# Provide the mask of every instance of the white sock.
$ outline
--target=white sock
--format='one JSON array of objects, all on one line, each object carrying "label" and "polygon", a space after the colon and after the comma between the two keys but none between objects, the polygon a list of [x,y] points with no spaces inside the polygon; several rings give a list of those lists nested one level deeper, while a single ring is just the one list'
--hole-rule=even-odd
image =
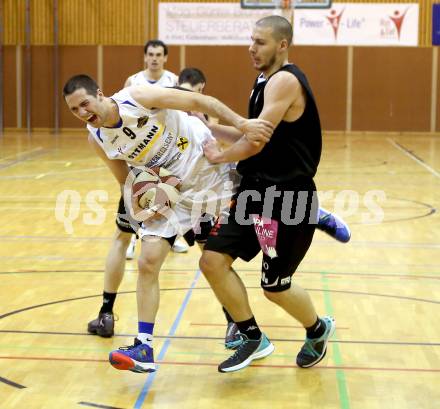
[{"label": "white sock", "polygon": [[153,338],[152,334],[144,333],[138,333],[138,334],[137,338],[144,344],[146,344],[151,347],[153,347]]}]

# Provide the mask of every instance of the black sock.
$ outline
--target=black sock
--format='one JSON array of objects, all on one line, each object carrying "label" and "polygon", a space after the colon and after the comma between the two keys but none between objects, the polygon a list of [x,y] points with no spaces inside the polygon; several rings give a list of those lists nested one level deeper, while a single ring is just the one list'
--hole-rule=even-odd
[{"label": "black sock", "polygon": [[306,328],[307,334],[307,338],[314,339],[321,337],[324,333],[326,329],[326,326],[324,322],[318,316],[317,319],[315,323],[310,327]]},{"label": "black sock", "polygon": [[234,322],[234,321],[225,308],[226,307],[222,307],[225,317],[228,323],[228,324]]},{"label": "black sock", "polygon": [[245,321],[237,322],[236,323],[239,329],[240,333],[246,335],[248,339],[252,340],[256,340],[260,339],[262,334],[256,322],[254,317],[251,318]]},{"label": "black sock", "polygon": [[117,293],[108,293],[104,291],[103,294],[103,303],[101,308],[100,313],[111,313],[113,310],[114,303],[117,295]]}]

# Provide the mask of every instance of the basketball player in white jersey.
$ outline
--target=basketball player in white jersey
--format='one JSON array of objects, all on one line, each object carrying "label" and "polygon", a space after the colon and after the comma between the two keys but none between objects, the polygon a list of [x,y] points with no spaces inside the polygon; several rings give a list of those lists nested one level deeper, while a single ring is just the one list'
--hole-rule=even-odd
[{"label": "basketball player in white jersey", "polygon": [[[103,337],[112,337],[114,333],[114,316],[113,309],[119,287],[122,281],[125,270],[125,259],[130,260],[134,258],[135,254],[137,238],[134,230],[127,219],[123,216],[126,212],[122,195],[118,204],[118,208],[116,218],[116,227],[105,263],[104,280],[104,286],[102,298],[102,304],[98,314],[97,318],[90,321],[87,326],[88,332]],[[164,69],[164,65],[167,61],[168,51],[166,44],[159,40],[151,40],[146,43],[144,47],[144,60],[146,69],[131,76],[127,79],[124,86],[150,84],[165,87],[172,87],[176,85],[177,81],[177,76],[171,72]],[[171,249],[173,252],[182,253],[188,251],[188,245],[181,239],[177,239]]]},{"label": "basketball player in white jersey", "polygon": [[165,43],[159,40],[150,40],[145,44],[144,51],[144,60],[146,69],[139,72],[129,77],[126,81],[124,87],[142,85],[146,84],[157,85],[164,87],[172,87],[177,85],[178,77],[173,73],[164,69],[164,66],[167,61],[168,55],[168,49]]},{"label": "basketball player in white jersey", "polygon": [[[149,40],[144,47],[144,57],[145,69],[128,77],[123,87],[150,84],[165,87],[172,87],[177,85],[178,81],[178,77],[173,73],[164,69],[168,56],[168,48],[166,44],[160,40]],[[177,239],[172,247],[172,251],[179,253],[183,253],[188,251],[188,245],[184,243],[181,239]],[[126,256],[127,259],[133,259],[135,254],[136,242],[136,236],[132,235],[130,243],[127,249]]]},{"label": "basketball player in white jersey", "polygon": [[79,75],[70,79],[64,86],[63,93],[68,107],[75,116],[86,123],[90,133],[89,140],[97,153],[110,169],[122,187],[129,173],[129,165],[139,168],[157,166],[164,167],[181,179],[181,192],[184,199],[175,205],[172,219],[160,218],[146,221],[138,232],[142,240],[141,254],[138,260],[139,273],[137,291],[138,319],[138,334],[133,345],[110,353],[110,362],[115,368],[137,372],[151,372],[155,370],[152,345],[154,324],[159,304],[159,288],[158,275],[162,264],[176,236],[186,232],[197,225],[197,211],[201,214],[203,205],[213,208],[222,203],[228,203],[231,193],[230,165],[210,165],[203,155],[203,144],[212,136],[209,130],[198,118],[189,116],[185,112],[204,112],[231,124],[251,139],[261,137],[270,138],[273,126],[268,122],[256,119],[250,120],[243,118],[214,98],[200,94],[148,85],[126,88],[109,98],[103,95],[94,80],[85,75]]}]

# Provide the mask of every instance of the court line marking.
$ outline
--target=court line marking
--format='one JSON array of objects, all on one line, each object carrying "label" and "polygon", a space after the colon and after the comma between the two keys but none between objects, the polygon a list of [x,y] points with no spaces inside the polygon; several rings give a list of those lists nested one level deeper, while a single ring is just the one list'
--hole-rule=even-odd
[{"label": "court line marking", "polygon": [[[440,373],[440,368],[428,368],[386,367],[373,367],[351,366],[345,366],[339,367],[334,365],[332,366],[317,366],[313,367],[313,370],[330,370],[373,371],[411,372]],[[46,361],[81,362],[95,362],[108,364],[108,359],[71,358],[57,357],[48,357],[28,356],[24,357],[10,356],[0,356],[0,359],[11,360],[27,360]],[[157,360],[157,363],[163,365],[190,366],[213,366],[217,367],[218,363],[204,362],[190,362],[168,361]],[[304,371],[304,369],[299,368],[295,365],[281,364],[251,364],[250,367],[259,368],[282,369],[296,369],[300,371]]]},{"label": "court line marking", "polygon": [[[340,407],[343,409],[350,409],[350,401],[348,393],[348,389],[344,370],[336,370],[336,376],[340,401]],[[325,308],[328,314],[332,317],[334,317],[334,312],[332,303],[331,299],[331,295],[328,290],[328,279],[325,275],[321,276],[324,290],[324,300]],[[337,333],[338,329],[336,325],[336,330],[334,336],[336,342],[332,343],[333,347],[333,355],[335,364],[340,367],[343,366],[343,362],[341,354],[339,347]]]},{"label": "court line marking", "polygon": [[0,376],[0,382],[10,386],[19,389],[23,389],[27,387],[23,385],[22,385],[5,378]]},{"label": "court line marking", "polygon": [[[79,274],[83,273],[86,274],[91,273],[95,273],[104,274],[103,268],[97,268],[99,269],[71,270],[50,270],[32,271],[24,270],[4,272],[0,272],[0,275],[26,274],[49,274],[56,273],[60,274],[69,273],[75,273]],[[182,271],[175,271],[180,269],[178,267],[174,268],[162,269],[161,272],[162,275],[188,275],[189,272],[184,270]],[[139,270],[136,268],[126,268],[125,271],[128,272],[136,272]],[[437,278],[440,279],[440,277]]]},{"label": "court line marking", "polygon": [[[265,327],[268,328],[289,328],[300,329],[304,329],[304,327],[299,325],[280,325],[266,324],[262,324],[259,320],[259,326]],[[199,326],[216,327],[220,326],[223,327],[226,325],[223,323],[198,323],[190,322],[189,326]],[[338,330],[345,329],[343,330],[348,330],[351,328],[345,327],[339,327],[338,325]]]},{"label": "court line marking", "polygon": [[[377,226],[388,223],[392,223],[415,220],[423,218],[428,217],[436,213],[436,208],[431,207],[426,213],[415,216],[397,218],[395,219],[384,220],[380,222],[371,223],[355,222],[350,223],[351,226],[364,226]],[[12,206],[8,205],[0,205],[0,211],[5,211],[17,213],[29,213],[29,205],[24,204]],[[43,212],[54,212],[55,208],[55,204],[49,207],[45,206],[33,206],[31,211],[36,212],[38,211]],[[107,213],[111,213],[114,214],[114,209],[107,205],[107,207],[104,202],[103,210]],[[331,244],[334,245],[334,243]]]},{"label": "court line marking", "polygon": [[[40,147],[32,150],[22,155],[17,159],[8,163],[2,164],[4,163],[0,163],[0,171],[6,169],[7,169],[17,164],[20,164],[26,162],[26,160],[30,158],[47,154],[52,151],[49,149],[44,149]],[[34,175],[31,177],[35,177],[35,173]],[[0,179],[4,177],[2,176]]]},{"label": "court line marking", "polygon": [[3,157],[0,157],[0,161],[4,161],[10,158],[13,158],[18,159],[22,156],[25,155],[29,155],[42,150],[44,148],[40,147],[39,147],[24,151],[14,154]]},{"label": "court line marking", "polygon": [[[74,163],[85,162],[90,162],[90,165],[94,164],[97,162],[92,158],[94,157],[86,158],[77,158],[71,157],[69,154],[69,160],[65,159],[51,159],[39,160],[38,163],[58,163],[65,166],[69,166]],[[33,162],[33,159],[28,160]]]},{"label": "court line marking", "polygon": [[87,406],[98,408],[107,409],[123,409],[123,408],[111,406],[100,404],[98,404],[90,402],[81,401],[77,403],[80,405]]},{"label": "court line marking", "polygon": [[[394,272],[379,274],[371,274],[364,272],[355,273],[351,272],[343,272],[337,271],[324,273],[314,270],[304,270],[295,273],[297,278],[303,279],[307,275],[324,275],[336,279],[347,279],[351,278],[356,279],[360,278],[372,280],[389,279],[396,279],[413,281],[428,280],[432,280],[436,281],[440,280],[440,272],[435,271],[407,273]],[[84,270],[79,268],[83,267],[80,263],[77,269],[65,270],[31,270],[23,269],[7,271],[0,271],[0,275],[12,275],[55,274],[74,273],[87,275],[88,274],[104,274],[101,266],[89,265],[84,266]],[[187,275],[195,269],[189,271],[185,269],[181,269],[177,266],[172,266],[163,270],[165,275]],[[248,270],[240,274],[243,277],[260,276],[259,270]],[[137,268],[129,267],[125,270],[130,273],[136,272]],[[49,259],[46,261],[64,261],[69,259],[60,258],[62,259]],[[433,265],[427,267],[439,268],[440,265]],[[96,258],[91,258],[91,260],[96,260]],[[249,288],[259,288],[254,286]],[[370,264],[364,264],[365,267]],[[399,268],[399,265],[394,266]]]},{"label": "court line marking", "polygon": [[[440,280],[440,273],[432,272],[428,273],[422,272],[409,273],[405,274],[393,272],[389,273],[373,273],[361,272],[357,273],[336,271],[332,272],[325,272],[306,270],[296,271],[296,277],[303,277],[303,275],[325,275],[334,278],[343,278],[348,277],[373,279],[390,278],[395,278],[413,280],[421,280],[425,279]],[[47,274],[82,273],[86,274],[91,273],[105,274],[101,266],[97,267],[88,265],[83,269],[69,269],[63,270],[59,269],[41,270],[33,270],[23,269],[8,271],[0,271],[0,275],[27,274]],[[190,272],[194,272],[194,269],[186,269],[175,266],[171,266],[160,270],[166,274],[186,275]],[[261,275],[260,270],[254,269],[240,269],[240,274],[247,276]],[[136,272],[138,268],[127,267],[126,272]],[[424,265],[425,266],[439,268],[440,264]],[[363,266],[376,266],[375,263],[368,263]],[[322,265],[328,263],[309,263]],[[389,266],[389,263],[384,264],[377,265],[385,265]],[[418,266],[416,264],[407,266]],[[91,259],[96,260],[96,258]],[[406,266],[406,264],[401,264]]]},{"label": "court line marking", "polygon": [[[37,175],[41,177],[37,178],[40,179],[44,176],[45,177],[51,176],[49,177],[61,178],[64,180],[85,180],[83,179],[66,179],[64,175],[69,174],[94,172],[98,171],[102,171],[106,169],[105,165],[104,167],[96,167],[83,169],[71,170],[63,171],[65,170],[56,171],[52,171],[48,173],[42,173],[38,175],[34,174],[14,175],[4,175],[0,176],[0,180],[17,179],[35,179]],[[11,166],[17,163],[20,163],[26,161],[26,157],[23,160],[17,161],[13,163],[3,166],[0,163],[0,170]],[[43,154],[43,152],[40,154],[39,155]],[[48,153],[48,151],[44,153]]]},{"label": "court line marking", "polygon": [[[23,201],[23,203],[27,203],[30,199],[35,203],[51,203],[57,198],[55,194],[44,196],[20,195],[2,195],[0,202],[6,202],[8,203],[12,201],[19,202]],[[109,199],[105,204],[114,205],[118,204],[118,201]],[[87,202],[86,198],[81,198],[80,203],[86,204]],[[407,208],[413,211],[419,209],[415,207],[413,208]],[[398,208],[401,209],[403,208]]]},{"label": "court line marking", "polygon": [[[351,344],[356,345],[360,344],[365,345],[384,345],[413,346],[440,347],[440,342],[418,342],[410,341],[412,342],[385,340],[380,341],[368,340],[338,340],[338,344]],[[83,332],[66,332],[19,330],[8,330],[2,329],[0,333],[21,334],[50,335],[84,336],[88,337],[95,336],[91,334]],[[197,340],[204,341],[211,340],[215,341],[217,340],[223,343],[224,337],[201,336],[169,335],[156,335],[153,337],[160,339],[170,338],[176,340]],[[301,343],[305,342],[303,338],[299,339],[293,338],[275,338],[271,337],[270,340],[278,342]],[[130,338],[134,337],[138,334],[115,333],[113,337]],[[261,324],[261,328],[268,328],[271,326]],[[329,343],[334,343],[335,341],[330,340]],[[338,331],[342,328],[338,327]],[[84,348],[80,349],[77,350],[84,350]]]},{"label": "court line marking", "polygon": [[[324,272],[313,270],[303,270],[295,272],[296,277],[306,275],[325,275],[334,278],[340,278],[349,277],[374,279],[385,278],[394,278],[414,280],[427,279],[440,280],[440,273],[434,272],[416,272],[403,274],[399,272],[381,273],[355,272],[344,272],[338,271],[328,272]],[[0,271],[0,275],[25,274],[50,274],[55,273],[59,274],[70,273],[96,273],[105,274],[101,266],[97,267],[93,265],[86,265],[83,269],[79,269],[80,265],[75,269],[54,269],[40,270],[22,269],[7,271]],[[160,269],[167,274],[175,274],[186,275],[195,269],[186,269],[171,265],[171,267]],[[260,275],[260,270],[256,269],[240,269],[240,275],[249,276]],[[389,263],[366,263],[362,266],[389,266]],[[309,262],[307,264],[316,265],[338,264],[340,263]],[[419,266],[440,268],[440,264],[422,264]],[[420,265],[416,264],[395,264],[394,268],[402,265],[412,267]],[[135,272],[138,268],[129,267],[125,268],[127,272]],[[83,258],[86,259],[96,260],[96,258]],[[347,264],[349,267],[354,266],[354,264]]]},{"label": "court line marking", "polygon": [[[163,360],[170,345],[172,337],[175,333],[188,304],[191,297],[193,291],[201,275],[201,271],[197,270],[193,280],[187,292],[174,321],[167,337],[161,349],[157,358],[159,361]],[[156,375],[159,368],[157,365],[156,371],[152,373],[149,373],[146,381],[134,405],[134,409],[137,409],[141,408],[148,394]]]},{"label": "court line marking", "polygon": [[[111,237],[82,236],[74,237],[70,237],[66,235],[50,236],[19,235],[18,235],[0,235],[0,241],[26,240],[57,241],[63,240],[66,241],[88,241],[86,240],[95,241],[110,241]],[[440,243],[428,243],[422,242],[418,243],[382,241],[350,240],[350,246],[363,247],[375,247],[408,248],[431,248],[436,249],[440,248]],[[329,246],[340,246],[341,244],[335,241],[319,240],[314,240],[314,245]],[[246,271],[248,269],[241,269],[242,271]],[[117,203],[112,203],[108,205],[112,205]],[[107,209],[105,210],[108,212],[111,210]]]},{"label": "court line marking", "polygon": [[410,150],[401,144],[397,142],[390,138],[387,138],[387,141],[393,145],[396,148],[423,167],[427,170],[432,174],[438,178],[440,178],[440,173],[430,166],[421,158],[420,158],[416,155]]},{"label": "court line marking", "polygon": [[[440,304],[440,300],[435,300],[389,294],[376,293],[372,293],[360,291],[342,290],[330,290],[311,288],[305,288],[305,290],[313,292],[336,293],[355,295],[362,295],[374,297],[388,298],[400,300],[422,302],[420,303],[436,304]],[[92,298],[102,297],[102,294],[96,294],[53,301],[26,307],[11,311],[0,315],[0,320],[9,316],[15,315],[19,313],[51,305],[59,304],[65,302],[82,300]],[[200,277],[200,269],[198,273],[189,288],[181,287],[183,288],[164,288],[159,291],[183,291],[188,290],[184,302],[188,303],[187,298],[191,295],[195,285],[195,281]],[[247,290],[261,290],[261,287],[253,286],[246,286]],[[121,291],[117,295],[130,294],[137,291]],[[174,324],[169,333],[172,335],[171,330],[175,330],[174,325],[179,323],[176,321],[182,317],[178,315]],[[197,290],[211,290],[211,287],[198,287]],[[179,314],[183,314],[182,305]]]},{"label": "court line marking", "polygon": [[8,239],[13,240],[30,240],[53,241],[58,241],[62,240],[67,241],[79,241],[83,240],[100,241],[110,241],[113,239],[110,237],[99,237],[87,236],[71,237],[63,235],[59,236],[43,236],[21,235],[10,236],[8,235],[0,235],[0,240],[4,240],[7,241]]}]

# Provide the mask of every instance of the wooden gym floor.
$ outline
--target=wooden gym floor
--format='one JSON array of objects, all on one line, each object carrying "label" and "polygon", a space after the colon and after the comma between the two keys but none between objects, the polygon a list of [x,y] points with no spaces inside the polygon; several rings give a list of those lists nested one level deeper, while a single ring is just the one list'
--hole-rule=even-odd
[{"label": "wooden gym floor", "polygon": [[[96,315],[101,303],[104,261],[113,231],[118,189],[110,174],[87,146],[85,133],[67,132],[57,137],[47,133],[28,134],[13,132],[0,136],[0,407],[9,409],[54,408],[272,408],[411,409],[440,407],[440,218],[436,210],[440,204],[440,139],[434,136],[410,135],[326,135],[322,160],[316,180],[324,207],[337,210],[352,226],[352,241],[347,244],[339,243],[318,231],[310,250],[295,276],[295,281],[309,290],[320,313],[335,315],[337,332],[322,363],[313,369],[303,370],[295,367],[295,357],[303,341],[304,331],[282,311],[264,299],[259,288],[259,260],[249,263],[237,262],[236,267],[248,288],[257,320],[274,343],[276,350],[272,355],[237,373],[220,375],[215,366],[229,355],[223,348],[224,320],[219,306],[205,280],[197,270],[199,253],[195,247],[186,255],[170,253],[161,273],[161,305],[155,330],[155,355],[160,367],[156,373],[148,375],[114,370],[107,361],[109,351],[132,341],[137,329],[135,292],[136,282],[136,261],[129,261],[115,310],[119,316],[114,339],[104,339],[86,334],[86,323]],[[57,201],[64,190],[70,190],[71,201],[55,210]],[[100,220],[91,208],[94,196],[105,210]],[[383,221],[375,224],[373,209],[383,210]],[[349,201],[356,211],[347,208]]]}]

